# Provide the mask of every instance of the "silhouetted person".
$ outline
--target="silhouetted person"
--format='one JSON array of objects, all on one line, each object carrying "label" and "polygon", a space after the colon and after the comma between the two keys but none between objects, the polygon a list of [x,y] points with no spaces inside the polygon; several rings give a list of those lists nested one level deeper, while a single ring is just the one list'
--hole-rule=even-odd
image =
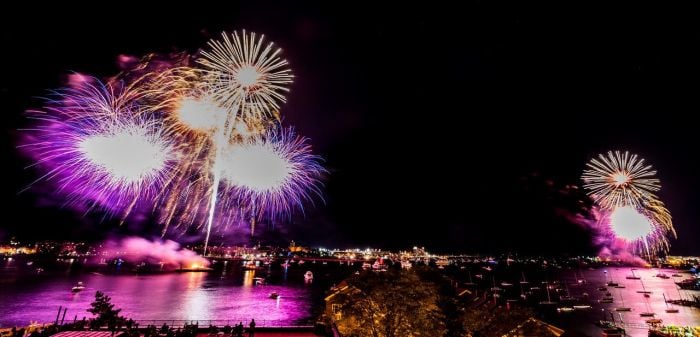
[{"label": "silhouetted person", "polygon": [[249,337],[254,337],[254,332],[256,324],[254,320],[255,319],[251,319],[251,321],[249,325]]}]

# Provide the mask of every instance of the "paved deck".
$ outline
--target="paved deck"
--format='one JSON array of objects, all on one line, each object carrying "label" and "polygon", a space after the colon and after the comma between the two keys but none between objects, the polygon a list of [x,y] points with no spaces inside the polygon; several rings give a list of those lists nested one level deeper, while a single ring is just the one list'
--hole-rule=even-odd
[{"label": "paved deck", "polygon": [[[261,331],[256,331],[253,337],[320,337],[316,335],[311,331],[281,330],[277,331],[273,330],[265,330]],[[206,333],[198,333],[196,337],[207,337],[210,335]],[[243,337],[247,337],[249,336],[246,332]],[[229,335],[222,335],[225,336],[231,336]]]}]

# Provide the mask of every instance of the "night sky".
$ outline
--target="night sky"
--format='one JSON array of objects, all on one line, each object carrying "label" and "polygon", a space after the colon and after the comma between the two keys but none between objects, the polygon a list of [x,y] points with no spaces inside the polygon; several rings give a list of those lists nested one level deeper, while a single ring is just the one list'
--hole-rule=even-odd
[{"label": "night sky", "polygon": [[48,90],[60,87],[72,70],[105,78],[118,72],[117,56],[195,50],[222,32],[243,29],[263,33],[283,49],[296,77],[282,111],[285,123],[309,138],[328,168],[323,197],[290,223],[264,226],[260,239],[293,240],[314,246],[406,248],[419,245],[434,251],[552,253],[595,253],[589,233],[561,216],[584,197],[566,185],[580,185],[580,174],[587,160],[601,152],[619,149],[638,153],[656,168],[663,187],[659,194],[671,212],[680,239],[671,241],[673,254],[699,254],[700,182],[696,160],[698,127],[695,114],[700,110],[700,23],[690,9],[631,6],[616,8],[553,4],[530,7],[472,1],[455,6],[428,4],[378,7],[372,3],[334,2],[336,8],[314,4],[252,3],[221,8],[220,4],[196,2],[177,8],[149,8],[120,2],[93,8],[43,8],[43,14],[34,13],[35,8],[9,10],[2,21],[2,72],[0,90],[3,128],[2,148],[7,178],[3,186],[4,218],[0,224],[0,240],[15,235],[26,238],[97,238],[115,233],[157,233],[156,224],[116,226],[112,221],[63,209],[46,192],[35,189],[20,193],[40,172],[23,168],[30,163],[16,148],[19,128],[28,126],[24,110],[39,107]]}]

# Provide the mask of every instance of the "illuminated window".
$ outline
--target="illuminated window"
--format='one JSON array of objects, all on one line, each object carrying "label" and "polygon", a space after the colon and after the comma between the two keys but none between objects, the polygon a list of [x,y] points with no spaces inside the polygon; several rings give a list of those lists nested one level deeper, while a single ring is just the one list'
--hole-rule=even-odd
[{"label": "illuminated window", "polygon": [[332,311],[334,315],[336,320],[340,320],[342,316],[342,308],[340,304],[332,304]]}]

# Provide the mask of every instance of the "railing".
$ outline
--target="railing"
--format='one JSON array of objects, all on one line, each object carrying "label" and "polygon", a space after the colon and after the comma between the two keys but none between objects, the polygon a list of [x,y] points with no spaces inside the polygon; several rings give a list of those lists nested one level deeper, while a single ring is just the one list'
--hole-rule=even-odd
[{"label": "railing", "polygon": [[[132,320],[142,328],[148,325],[153,325],[159,328],[164,324],[172,328],[182,328],[187,325],[197,324],[199,329],[205,329],[212,325],[220,329],[226,326],[234,326],[242,322],[245,329],[249,328],[251,318],[236,318],[238,319],[218,320],[158,320],[138,319]],[[259,320],[255,319],[256,328],[310,328],[314,326],[314,321],[305,321],[290,323],[289,321],[275,320]]]},{"label": "railing", "polygon": [[630,328],[633,329],[649,329],[650,327],[650,325],[645,323],[622,323],[617,325],[620,326],[626,329]]}]

